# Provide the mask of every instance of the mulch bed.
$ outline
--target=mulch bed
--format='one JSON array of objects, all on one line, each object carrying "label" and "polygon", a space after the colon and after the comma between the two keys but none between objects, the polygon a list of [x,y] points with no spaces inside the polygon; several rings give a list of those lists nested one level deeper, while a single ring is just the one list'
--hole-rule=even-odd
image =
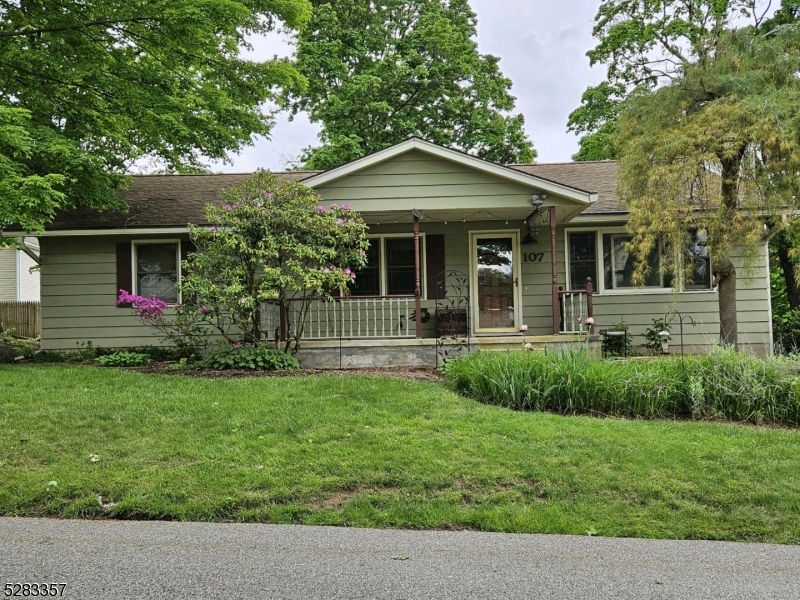
[{"label": "mulch bed", "polygon": [[443,382],[443,377],[432,367],[405,367],[359,368],[337,370],[333,369],[302,369],[290,371],[270,371],[226,370],[220,371],[187,369],[179,370],[173,370],[168,367],[175,363],[165,362],[154,362],[142,367],[129,367],[124,370],[146,373],[178,375],[209,378],[211,379],[253,377],[320,376],[345,377],[354,376],[373,376],[390,377],[410,380],[434,382]]}]

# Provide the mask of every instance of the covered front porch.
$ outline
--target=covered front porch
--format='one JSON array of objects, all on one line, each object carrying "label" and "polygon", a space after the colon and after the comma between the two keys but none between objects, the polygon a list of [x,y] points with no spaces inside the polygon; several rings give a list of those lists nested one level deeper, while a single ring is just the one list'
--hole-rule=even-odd
[{"label": "covered front porch", "polygon": [[304,309],[266,305],[263,309],[264,328],[276,339],[296,339],[304,348],[338,346],[427,348],[451,346],[484,347],[527,343],[567,343],[590,334],[585,325],[593,310],[593,282],[566,287],[562,229],[596,200],[598,195],[414,139],[303,181],[319,193],[322,205],[344,204],[361,215],[369,227],[368,266],[358,273],[354,285],[332,301],[315,299]]}]

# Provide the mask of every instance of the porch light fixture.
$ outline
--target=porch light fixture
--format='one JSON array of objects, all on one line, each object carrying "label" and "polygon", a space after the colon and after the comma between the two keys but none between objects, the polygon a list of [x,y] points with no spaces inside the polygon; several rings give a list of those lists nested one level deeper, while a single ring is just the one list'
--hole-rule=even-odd
[{"label": "porch light fixture", "polygon": [[535,208],[539,209],[544,203],[546,199],[547,195],[543,193],[544,194],[533,194],[531,197],[531,203]]},{"label": "porch light fixture", "polygon": [[420,210],[416,208],[412,210],[412,216],[422,220],[424,216],[423,212]]}]

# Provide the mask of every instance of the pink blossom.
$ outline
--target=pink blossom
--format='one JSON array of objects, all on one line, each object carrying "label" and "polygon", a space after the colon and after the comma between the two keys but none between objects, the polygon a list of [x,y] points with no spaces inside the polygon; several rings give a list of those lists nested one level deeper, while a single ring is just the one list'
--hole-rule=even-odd
[{"label": "pink blossom", "polygon": [[351,274],[352,272],[350,268],[345,268],[344,271],[345,274]]},{"label": "pink blossom", "polygon": [[167,303],[159,299],[155,296],[148,298],[131,294],[124,290],[121,290],[117,301],[118,305],[130,304],[134,310],[134,314],[145,322],[146,324],[151,325],[155,324],[163,315],[164,310],[168,307]]},{"label": "pink blossom", "polygon": [[331,270],[327,267],[324,267],[323,270],[324,273],[329,273],[330,271]]},{"label": "pink blossom", "polygon": [[326,208],[324,206],[320,205],[316,207],[317,212],[322,213],[326,212]]},{"label": "pink blossom", "polygon": [[347,211],[351,209],[347,203],[343,203],[345,204],[342,204],[341,208],[343,211]]},{"label": "pink blossom", "polygon": [[185,310],[183,306],[179,306],[177,309],[177,312],[180,314],[184,314]]},{"label": "pink blossom", "polygon": [[239,302],[242,306],[243,305],[247,304],[248,300],[246,297],[242,297]]},{"label": "pink blossom", "polygon": [[582,324],[583,319],[580,315],[578,318],[577,316],[576,322],[580,324],[581,322]]},{"label": "pink blossom", "polygon": [[595,324],[595,319],[594,321],[593,317],[589,317],[588,319],[587,317],[586,323],[587,325],[592,326]]},{"label": "pink blossom", "polygon": [[226,205],[223,206],[223,209],[226,211],[230,211],[232,207],[231,206],[226,204]]},{"label": "pink blossom", "polygon": [[342,219],[337,219],[336,223],[338,227],[339,226],[341,226],[345,223],[344,222]]},{"label": "pink blossom", "polygon": [[356,274],[355,272],[351,272],[350,275],[351,279],[355,279],[356,278]]},{"label": "pink blossom", "polygon": [[217,230],[218,229],[214,226],[213,225],[210,229],[211,232],[216,232]]},{"label": "pink blossom", "polygon": [[335,204],[331,204],[330,207],[331,210],[337,210],[338,208],[337,204],[333,203]]},{"label": "pink blossom", "polygon": [[532,349],[532,345],[529,341],[528,343],[525,343],[524,347],[526,350],[530,350]]},{"label": "pink blossom", "polygon": [[204,305],[200,307],[199,311],[201,314],[205,314],[209,312],[209,308],[205,305]]},{"label": "pink blossom", "polygon": [[239,349],[243,347],[243,344],[239,342],[237,342],[232,345],[233,350],[234,349]]},{"label": "pink blossom", "polygon": [[235,203],[234,203],[233,207],[234,209],[239,207],[241,206],[241,202],[237,202]]}]

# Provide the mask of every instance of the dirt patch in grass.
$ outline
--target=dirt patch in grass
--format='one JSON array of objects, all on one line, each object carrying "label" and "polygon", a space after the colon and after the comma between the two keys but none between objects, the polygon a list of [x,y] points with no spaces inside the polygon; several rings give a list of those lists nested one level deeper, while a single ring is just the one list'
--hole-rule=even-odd
[{"label": "dirt patch in grass", "polygon": [[303,369],[288,371],[270,371],[226,370],[222,371],[183,369],[179,370],[170,369],[171,362],[154,362],[144,366],[124,369],[143,373],[166,374],[218,379],[254,377],[282,377],[325,376],[338,377],[361,376],[373,376],[390,377],[410,380],[436,382],[442,382],[444,378],[432,367],[423,366],[409,367],[387,367],[357,368],[336,370],[332,369]]}]

